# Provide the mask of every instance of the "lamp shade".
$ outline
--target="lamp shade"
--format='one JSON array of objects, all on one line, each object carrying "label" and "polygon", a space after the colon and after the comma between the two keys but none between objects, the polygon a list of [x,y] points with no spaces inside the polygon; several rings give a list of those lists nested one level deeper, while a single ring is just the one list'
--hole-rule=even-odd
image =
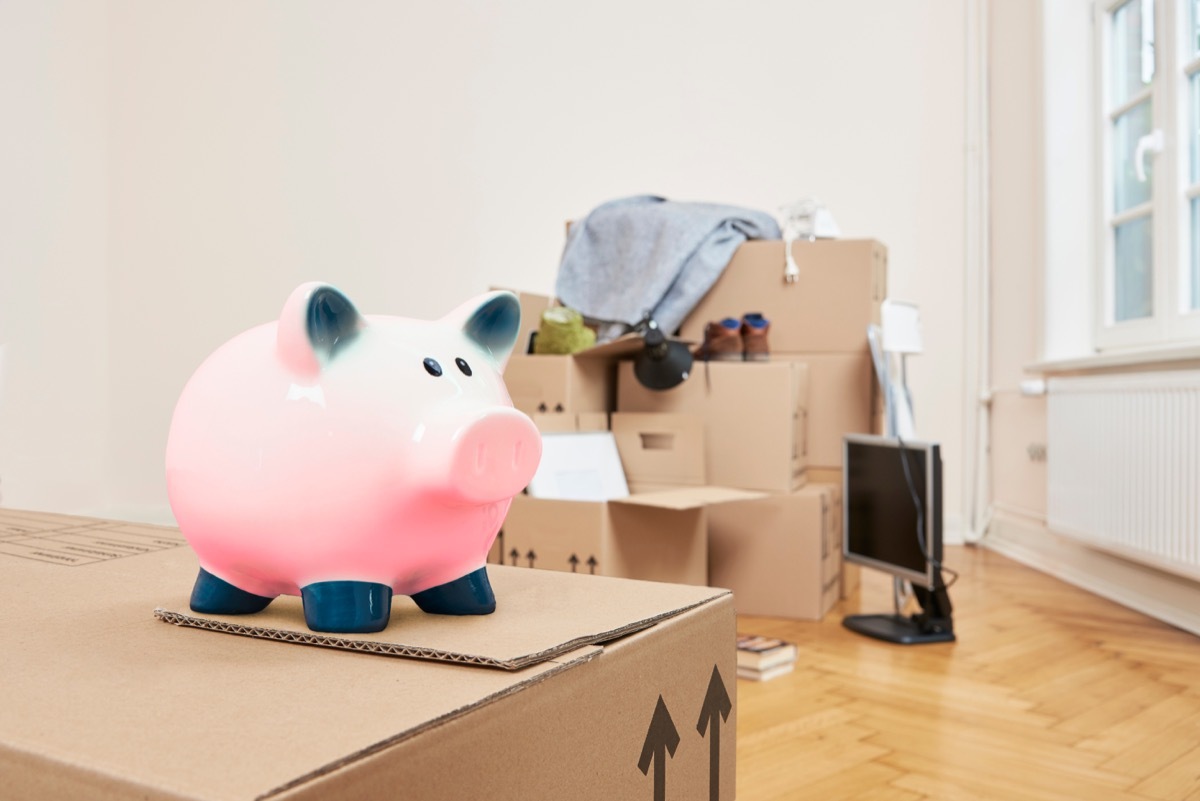
[{"label": "lamp shade", "polygon": [[634,373],[639,383],[651,390],[666,390],[675,387],[688,378],[693,364],[693,357],[688,347],[684,343],[668,341],[660,329],[655,325],[651,324],[642,335],[646,346],[636,357],[634,365]]}]

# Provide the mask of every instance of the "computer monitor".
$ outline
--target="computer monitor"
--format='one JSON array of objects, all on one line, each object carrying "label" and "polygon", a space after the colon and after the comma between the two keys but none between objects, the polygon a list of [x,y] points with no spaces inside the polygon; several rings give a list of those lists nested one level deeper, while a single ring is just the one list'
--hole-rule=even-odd
[{"label": "computer monitor", "polygon": [[888,437],[852,434],[844,436],[844,560],[880,570],[911,583],[921,611],[905,617],[898,608],[895,614],[850,615],[843,620],[845,627],[874,638],[904,644],[954,641],[954,636],[949,597],[942,576],[942,468],[939,444]]}]

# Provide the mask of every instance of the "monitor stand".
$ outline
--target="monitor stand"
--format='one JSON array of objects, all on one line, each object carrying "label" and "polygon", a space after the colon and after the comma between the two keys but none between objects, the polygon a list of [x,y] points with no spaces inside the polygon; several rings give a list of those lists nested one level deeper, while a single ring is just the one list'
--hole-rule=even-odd
[{"label": "monitor stand", "polygon": [[901,614],[901,579],[896,578],[896,614],[853,615],[844,617],[843,625],[848,629],[873,638],[898,644],[909,645],[930,643],[953,642],[956,638],[953,630],[952,609],[946,587],[939,573],[935,578],[935,591],[915,585],[912,592],[920,604],[921,612],[908,616]]}]

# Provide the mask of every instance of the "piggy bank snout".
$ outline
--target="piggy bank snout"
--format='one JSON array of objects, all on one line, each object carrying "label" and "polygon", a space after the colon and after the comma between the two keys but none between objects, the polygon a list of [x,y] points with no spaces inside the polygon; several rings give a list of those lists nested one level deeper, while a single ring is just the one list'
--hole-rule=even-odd
[{"label": "piggy bank snout", "polygon": [[456,493],[471,502],[488,503],[508,499],[526,487],[536,471],[541,455],[541,436],[529,418],[514,409],[500,409],[491,411],[464,426],[454,439],[454,456],[450,478]]}]

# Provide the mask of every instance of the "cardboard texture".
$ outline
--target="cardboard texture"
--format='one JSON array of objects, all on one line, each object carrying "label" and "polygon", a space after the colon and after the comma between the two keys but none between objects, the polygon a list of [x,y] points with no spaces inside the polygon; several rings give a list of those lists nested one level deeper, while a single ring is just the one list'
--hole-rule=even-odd
[{"label": "cardboard texture", "polygon": [[643,349],[644,343],[640,336],[629,335],[571,355],[530,354],[527,358],[509,362],[504,373],[504,379],[514,406],[526,414],[552,413],[609,412],[613,407],[614,370],[616,360],[631,357]]},{"label": "cardboard texture", "polygon": [[843,470],[839,467],[810,467],[806,473],[810,483],[817,484],[834,484],[841,486],[843,482]]},{"label": "cardboard texture", "polygon": [[649,413],[613,413],[611,427],[631,492],[642,493],[681,487],[697,487],[706,485],[704,420],[696,415]]},{"label": "cardboard texture", "polygon": [[608,414],[604,412],[556,413],[536,413],[529,415],[541,433],[559,433],[605,431],[609,430]]},{"label": "cardboard texture", "polygon": [[[0,769],[5,797],[36,799],[420,799],[649,798],[660,781],[670,797],[706,797],[714,779],[721,799],[734,798],[735,626],[731,597],[722,590],[492,568],[499,606],[492,616],[472,618],[422,616],[398,600],[390,627],[378,635],[338,636],[367,646],[304,647],[298,605],[276,601],[267,612],[233,621],[280,635],[233,636],[155,621],[154,608],[202,619],[180,605],[197,571],[195,558],[174,529],[0,509],[0,674],[5,700],[0,706]],[[426,658],[389,657],[374,648],[382,641]]]},{"label": "cardboard texture", "polygon": [[793,494],[775,495],[714,507],[709,512],[709,557],[711,585],[732,588],[738,614],[812,620],[820,620],[841,598],[840,574],[841,564],[840,489],[829,485],[809,485]]},{"label": "cardboard texture", "polygon": [[794,242],[792,248],[800,272],[797,282],[787,283],[784,277],[786,262],[782,240],[758,240],[742,243],[716,283],[685,320],[680,329],[680,337],[702,341],[704,328],[709,321],[732,317],[740,319],[747,312],[761,312],[771,323],[769,342],[772,353],[856,352],[865,346],[867,325],[880,322],[880,305],[887,295],[887,252],[884,245],[874,240],[826,240]]},{"label": "cardboard texture", "polygon": [[515,497],[503,527],[488,557],[495,564],[681,584],[706,585],[708,581],[707,512],[713,505],[758,497],[758,493],[718,487],[693,487],[632,495],[622,499],[605,502],[547,500],[521,495]]},{"label": "cardboard texture", "polygon": [[840,471],[843,461],[843,435],[847,433],[871,433],[874,429],[872,406],[875,398],[873,369],[868,348],[853,353],[795,354],[774,355],[774,360],[799,362],[807,366],[809,379],[808,400],[808,481],[816,481],[812,468],[832,468]]},{"label": "cardboard texture", "polygon": [[810,372],[804,363],[784,360],[765,363],[737,362],[698,362],[689,379],[669,391],[651,391],[637,383],[630,363],[619,364],[617,383],[617,412],[679,413],[696,415],[704,421],[707,482],[713,485],[772,492],[790,492],[803,486],[808,459],[807,422]]}]

